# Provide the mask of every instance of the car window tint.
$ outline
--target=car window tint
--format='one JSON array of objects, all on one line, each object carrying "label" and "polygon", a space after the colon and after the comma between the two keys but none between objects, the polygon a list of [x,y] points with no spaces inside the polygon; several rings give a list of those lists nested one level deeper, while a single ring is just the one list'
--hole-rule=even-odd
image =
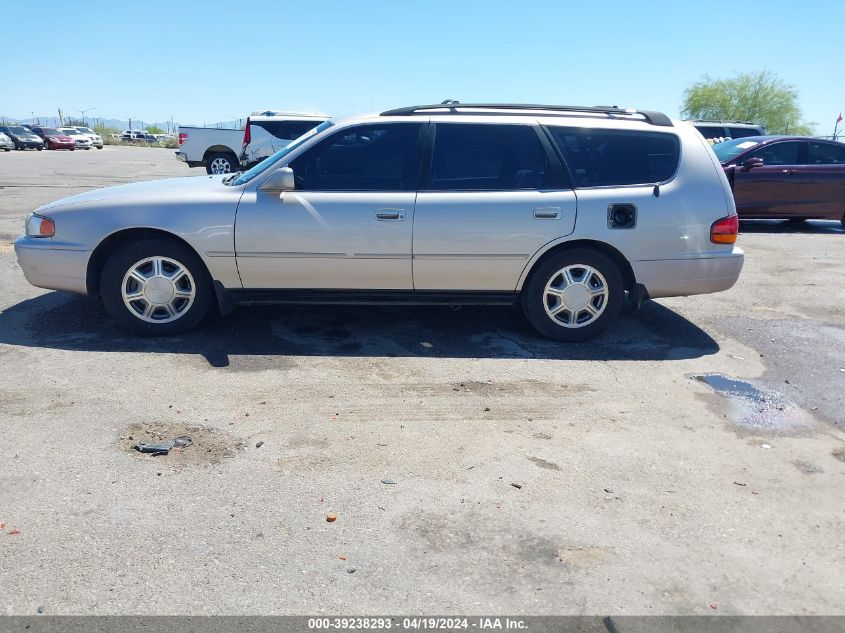
[{"label": "car window tint", "polygon": [[798,158],[801,142],[799,141],[787,141],[768,144],[746,156],[745,159],[752,158],[762,158],[765,165],[794,165],[798,164]]},{"label": "car window tint", "polygon": [[577,187],[608,186],[658,183],[670,179],[678,167],[680,153],[678,138],[674,134],[619,130],[601,130],[585,128],[568,128],[549,126],[552,137],[563,155]]},{"label": "car window tint", "polygon": [[295,139],[309,131],[321,123],[321,121],[258,121],[251,124],[260,127],[279,139],[291,140]]},{"label": "car window tint", "polygon": [[753,136],[757,136],[761,134],[760,130],[751,128],[733,127],[729,127],[728,130],[730,134],[731,138],[735,139],[749,137]]},{"label": "car window tint", "polygon": [[836,145],[824,143],[811,142],[809,146],[809,153],[808,164],[845,164],[845,146]]},{"label": "car window tint", "polygon": [[342,130],[306,152],[290,163],[295,175],[297,189],[316,191],[404,191],[415,190],[419,173],[419,159],[417,150],[421,123],[391,123],[359,126]]},{"label": "car window tint", "polygon": [[724,127],[718,126],[703,126],[695,125],[696,129],[700,132],[705,139],[720,138],[725,137],[725,131]]},{"label": "car window tint", "polygon": [[431,177],[428,189],[438,191],[473,190],[527,190],[543,188],[548,167],[548,157],[533,127],[526,125],[443,124],[436,127],[431,169]]}]

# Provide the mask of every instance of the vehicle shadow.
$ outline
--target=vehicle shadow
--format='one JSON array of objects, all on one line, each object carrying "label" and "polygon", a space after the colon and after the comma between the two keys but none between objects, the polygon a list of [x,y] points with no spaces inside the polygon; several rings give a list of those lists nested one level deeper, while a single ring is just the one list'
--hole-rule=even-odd
[{"label": "vehicle shadow", "polygon": [[720,347],[706,332],[675,312],[655,302],[645,302],[638,315],[622,315],[606,334],[585,343],[567,344],[551,341],[536,334],[517,309],[506,307],[464,307],[458,310],[442,306],[295,306],[241,307],[225,318],[211,318],[197,330],[176,337],[146,338],[130,335],[113,324],[97,299],[52,292],[21,302],[0,312],[0,344],[77,351],[200,354],[214,367],[228,367],[233,357],[270,357],[303,356],[488,358],[500,359],[647,360],[695,358],[716,353]]},{"label": "vehicle shadow", "polygon": [[779,233],[783,234],[790,233],[823,234],[844,234],[845,230],[841,222],[828,220],[809,220],[802,222],[792,222],[788,220],[748,220],[740,219],[740,234],[747,233]]}]

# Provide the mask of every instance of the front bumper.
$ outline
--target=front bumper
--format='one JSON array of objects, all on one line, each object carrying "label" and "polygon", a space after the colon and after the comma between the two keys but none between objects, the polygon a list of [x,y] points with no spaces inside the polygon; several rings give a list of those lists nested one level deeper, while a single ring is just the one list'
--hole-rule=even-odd
[{"label": "front bumper", "polygon": [[720,292],[729,289],[737,282],[744,263],[744,252],[735,246],[731,252],[716,256],[682,259],[639,261],[631,262],[637,282],[644,285],[650,298],[682,296]]},{"label": "front bumper", "polygon": [[19,141],[17,146],[27,149],[34,149],[43,148],[44,145],[43,142],[27,141]]},{"label": "front bumper", "polygon": [[55,290],[63,290],[87,295],[87,268],[91,251],[59,249],[52,247],[51,238],[34,238],[20,235],[15,242],[15,250],[19,264],[28,282],[37,287]]}]

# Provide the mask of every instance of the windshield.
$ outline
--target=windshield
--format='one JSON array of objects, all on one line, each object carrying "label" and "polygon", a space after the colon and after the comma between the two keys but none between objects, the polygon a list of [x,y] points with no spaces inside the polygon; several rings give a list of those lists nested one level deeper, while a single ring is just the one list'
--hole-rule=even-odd
[{"label": "windshield", "polygon": [[225,183],[236,186],[246,184],[254,178],[260,173],[283,160],[289,153],[308,139],[325,130],[334,124],[330,121],[325,121],[316,127],[310,130],[290,143],[274,154],[270,156],[236,178]]},{"label": "windshield", "polygon": [[714,152],[721,163],[724,163],[743,153],[753,147],[759,144],[759,142],[747,139],[737,139],[720,143],[711,146]]},{"label": "windshield", "polygon": [[23,127],[17,126],[12,126],[14,127],[9,127],[9,130],[13,133],[18,135],[22,135],[33,134],[30,130]]},{"label": "windshield", "polygon": [[79,135],[79,132],[74,129],[60,128],[62,129],[59,129],[60,132],[66,135]]},{"label": "windshield", "polygon": [[51,128],[43,128],[42,131],[43,134],[49,136],[58,136],[62,135],[62,133],[55,129]]},{"label": "windshield", "polygon": [[85,134],[96,134],[91,129],[82,127],[84,128],[77,128],[79,131]]}]

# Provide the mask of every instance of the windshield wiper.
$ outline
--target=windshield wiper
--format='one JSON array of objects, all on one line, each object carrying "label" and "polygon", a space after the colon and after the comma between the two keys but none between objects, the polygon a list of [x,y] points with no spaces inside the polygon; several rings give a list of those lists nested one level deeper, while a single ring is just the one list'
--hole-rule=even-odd
[{"label": "windshield wiper", "polygon": [[240,171],[238,171],[225,176],[223,180],[222,178],[222,183],[227,185],[242,174],[244,172]]}]

